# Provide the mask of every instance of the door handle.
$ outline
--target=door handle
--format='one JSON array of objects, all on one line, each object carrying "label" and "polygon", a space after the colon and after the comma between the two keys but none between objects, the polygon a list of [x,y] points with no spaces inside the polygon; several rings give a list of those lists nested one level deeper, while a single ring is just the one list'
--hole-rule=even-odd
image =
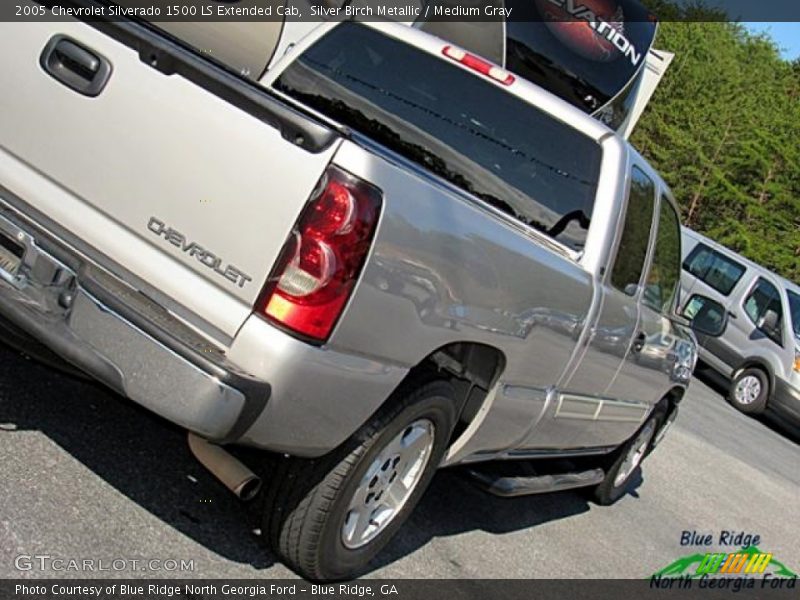
[{"label": "door handle", "polygon": [[644,332],[640,332],[636,337],[633,342],[632,348],[633,352],[638,353],[642,350],[645,344],[646,340],[646,336]]},{"label": "door handle", "polygon": [[112,68],[108,60],[77,41],[64,35],[55,35],[46,45],[40,57],[40,66],[55,79],[73,90],[85,96],[94,97],[100,94],[106,85],[111,74]]}]

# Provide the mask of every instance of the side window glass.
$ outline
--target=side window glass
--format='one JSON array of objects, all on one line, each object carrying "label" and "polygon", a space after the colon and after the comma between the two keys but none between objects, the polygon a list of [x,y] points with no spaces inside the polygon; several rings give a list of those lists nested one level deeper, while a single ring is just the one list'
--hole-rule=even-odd
[{"label": "side window glass", "polygon": [[752,322],[756,324],[762,312],[763,307],[766,303],[766,298],[762,292],[757,288],[747,299],[744,306],[746,313]]},{"label": "side window glass", "polygon": [[769,337],[778,343],[781,343],[781,326],[783,315],[781,299],[777,288],[765,279],[760,279],[745,301],[744,306],[745,312],[754,325]]},{"label": "side window glass", "polygon": [[633,167],[631,174],[631,182],[626,215],[622,235],[611,275],[611,282],[613,286],[631,296],[635,295],[641,278],[647,253],[654,209],[655,189],[654,182],[637,167]]},{"label": "side window glass", "polygon": [[682,267],[689,272],[723,295],[729,295],[744,273],[745,267],[702,244],[698,244],[692,251]]},{"label": "side window glass", "polygon": [[702,278],[709,268],[713,257],[710,249],[702,244],[697,244],[690,254],[684,264],[684,269],[688,271],[696,277]]},{"label": "side window glass", "polygon": [[647,279],[643,296],[643,302],[651,308],[665,314],[672,313],[679,279],[681,250],[680,241],[680,227],[677,214],[669,201],[662,195],[660,203],[660,217],[653,259]]},{"label": "side window glass", "polygon": [[733,288],[740,279],[746,269],[740,265],[728,260],[724,257],[720,255],[716,255],[714,261],[705,278],[706,283],[724,295],[729,295]]}]

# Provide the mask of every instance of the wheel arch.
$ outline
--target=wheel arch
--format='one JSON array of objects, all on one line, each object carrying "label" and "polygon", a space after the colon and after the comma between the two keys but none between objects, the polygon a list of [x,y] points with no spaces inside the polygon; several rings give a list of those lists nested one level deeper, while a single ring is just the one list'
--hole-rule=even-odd
[{"label": "wheel arch", "polygon": [[412,368],[398,387],[416,386],[421,385],[432,379],[442,378],[450,381],[456,389],[458,402],[457,413],[458,417],[450,442],[463,433],[479,412],[489,392],[499,379],[506,366],[506,358],[504,353],[496,347],[486,344],[468,341],[460,341],[447,344],[431,352]]},{"label": "wheel arch", "polygon": [[675,409],[676,411],[686,392],[686,387],[675,386],[666,393],[656,406],[662,405],[666,405],[666,415],[669,416]]},{"label": "wheel arch", "polygon": [[652,414],[659,410],[659,407],[664,407],[664,417],[658,429],[655,434],[654,440],[648,454],[660,443],[669,428],[676,417],[679,405],[685,395],[687,388],[680,386],[675,386],[668,391],[656,405]]}]

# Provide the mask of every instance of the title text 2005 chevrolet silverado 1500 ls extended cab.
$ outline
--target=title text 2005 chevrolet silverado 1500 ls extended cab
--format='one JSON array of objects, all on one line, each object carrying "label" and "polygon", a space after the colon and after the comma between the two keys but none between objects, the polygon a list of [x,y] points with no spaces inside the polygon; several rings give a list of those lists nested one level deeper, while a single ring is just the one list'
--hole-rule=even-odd
[{"label": "title text 2005 chevrolet silverado 1500 ls extended cab", "polygon": [[507,495],[591,485],[599,503],[620,498],[640,462],[673,419],[695,363],[693,337],[673,319],[680,260],[680,230],[675,205],[661,179],[630,146],[600,123],[542,89],[433,36],[392,23],[322,25],[286,55],[256,84],[139,22],[0,24],[4,88],[0,124],[0,312],[6,319],[120,393],[194,433],[193,444],[223,480],[237,463],[203,441],[254,446],[276,453],[264,497],[264,534],[285,562],[312,579],[336,579],[358,573],[402,525],[439,466],[513,459],[572,458],[574,470],[510,476],[475,465],[474,474],[490,491]]}]

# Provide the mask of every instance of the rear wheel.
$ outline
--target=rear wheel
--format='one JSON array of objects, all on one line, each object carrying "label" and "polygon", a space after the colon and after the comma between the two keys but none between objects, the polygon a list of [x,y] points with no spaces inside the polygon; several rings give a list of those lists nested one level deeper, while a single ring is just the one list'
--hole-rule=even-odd
[{"label": "rear wheel", "polygon": [[368,563],[389,541],[406,520],[426,489],[445,452],[455,418],[455,392],[448,382],[436,381],[403,393],[357,432],[341,449],[319,459],[278,458],[265,500],[264,528],[272,547],[286,564],[305,577],[317,580],[334,580],[352,577],[364,569]]},{"label": "rear wheel", "polygon": [[635,474],[640,468],[642,462],[652,447],[656,434],[664,421],[665,411],[659,406],[631,439],[611,455],[608,461],[605,479],[593,490],[593,498],[599,505],[611,505],[621,498],[626,492]]},{"label": "rear wheel", "polygon": [[742,412],[750,414],[762,414],[766,408],[769,390],[769,384],[766,374],[758,368],[748,368],[741,371],[732,382],[729,394],[729,400],[733,406]]}]

